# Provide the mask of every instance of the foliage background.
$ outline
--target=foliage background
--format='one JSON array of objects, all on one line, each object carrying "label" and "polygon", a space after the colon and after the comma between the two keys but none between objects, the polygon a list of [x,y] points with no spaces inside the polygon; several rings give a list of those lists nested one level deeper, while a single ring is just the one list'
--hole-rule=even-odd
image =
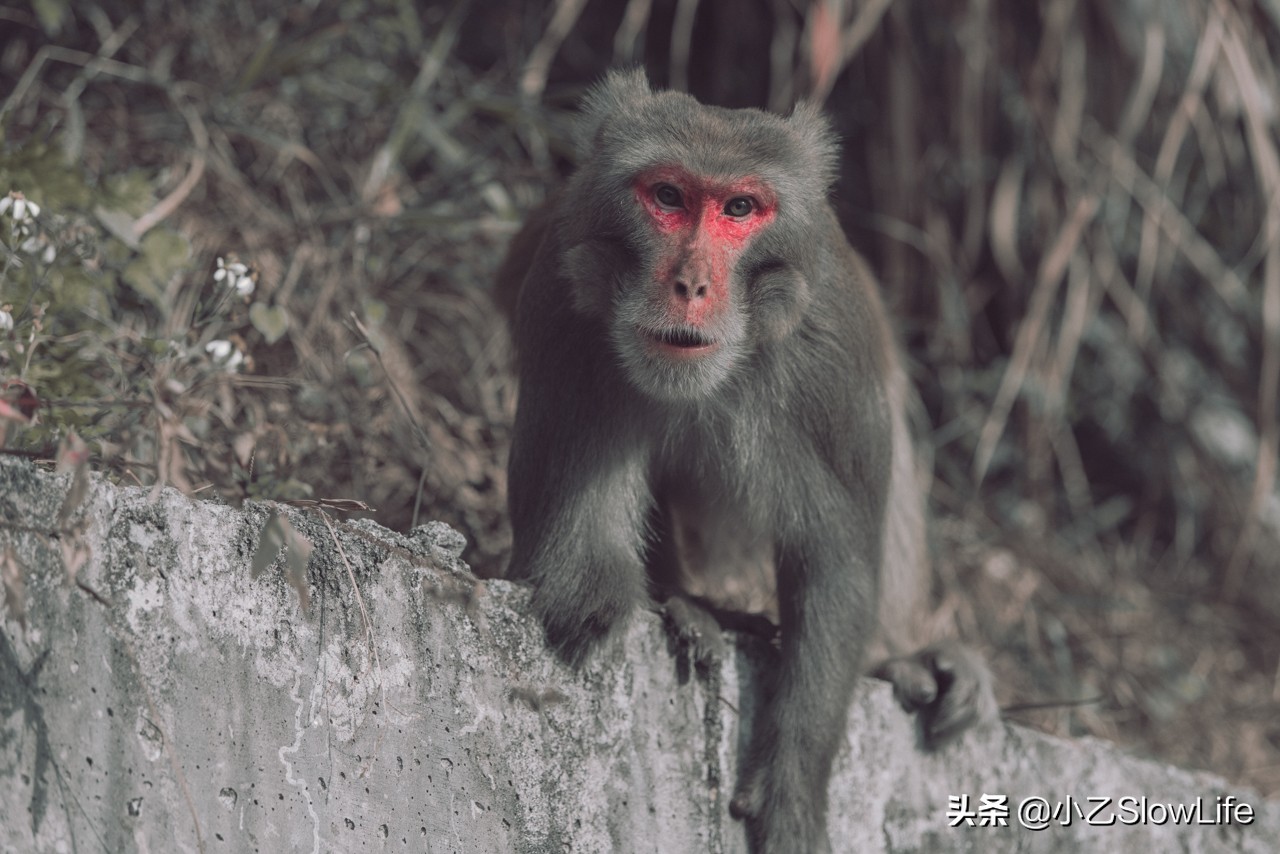
[{"label": "foliage background", "polygon": [[[823,99],[845,146],[834,202],[852,239],[880,271],[932,421],[938,629],[959,632],[989,650],[1010,718],[1064,734],[1092,733],[1280,793],[1280,496],[1276,489],[1280,371],[1280,159],[1277,150],[1279,4],[1273,0],[585,0],[421,3],[371,0],[284,5],[245,0],[192,3],[38,0],[0,6],[0,192],[20,191],[41,210],[26,222],[0,213],[0,307],[14,322],[0,325],[0,442],[4,452],[52,460],[72,432],[86,440],[92,465],[128,482],[164,483],[214,499],[359,499],[393,529],[440,517],[467,532],[474,566],[499,573],[507,547],[504,460],[515,400],[508,340],[490,299],[490,277],[517,223],[569,169],[568,129],[576,96],[611,64],[642,63],[656,84],[688,89],[707,102],[787,110],[798,96]],[[242,294],[214,274],[239,262],[253,292]]]}]

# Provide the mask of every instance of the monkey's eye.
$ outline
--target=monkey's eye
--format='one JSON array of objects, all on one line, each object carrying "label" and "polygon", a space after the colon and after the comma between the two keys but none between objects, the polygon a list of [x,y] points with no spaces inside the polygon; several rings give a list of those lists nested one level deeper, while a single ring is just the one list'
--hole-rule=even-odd
[{"label": "monkey's eye", "polygon": [[679,189],[669,184],[659,184],[654,191],[654,197],[659,204],[667,208],[681,208],[683,205],[682,196]]},{"label": "monkey's eye", "polygon": [[725,215],[736,218],[743,218],[750,214],[755,208],[755,201],[749,197],[736,197],[729,200],[725,205],[723,211]]}]

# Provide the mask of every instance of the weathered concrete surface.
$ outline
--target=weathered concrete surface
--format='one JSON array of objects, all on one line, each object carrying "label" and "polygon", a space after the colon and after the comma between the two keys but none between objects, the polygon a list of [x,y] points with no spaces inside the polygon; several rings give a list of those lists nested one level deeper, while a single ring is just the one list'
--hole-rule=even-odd
[{"label": "weathered concrete surface", "polygon": [[[305,617],[279,563],[254,580],[249,570],[268,508],[232,508],[95,482],[87,503],[70,521],[80,531],[52,535],[69,481],[0,458],[0,569],[8,549],[25,576],[25,629],[10,602],[0,629],[0,852],[93,851],[743,852],[742,831],[726,814],[740,742],[739,712],[751,712],[752,664],[761,651],[741,646],[711,681],[690,674],[669,649],[657,617],[641,614],[619,642],[575,675],[545,653],[521,588],[500,582],[478,587],[454,557],[461,541],[440,525],[408,539],[369,524],[335,525],[337,542],[316,511],[290,511],[291,522],[316,546],[309,565],[312,610]],[[1241,851],[1274,852],[1280,837],[1280,806],[1211,778],[1132,759],[1099,742],[1059,740],[1012,727],[975,734],[935,757],[917,752],[912,727],[881,684],[868,681],[858,697],[832,785],[831,833],[835,851]],[[1038,832],[1017,828],[1016,804],[1030,795],[1057,801],[1131,797],[1181,805],[1204,799],[1207,819],[1227,793],[1254,807],[1253,824],[1090,827],[1079,817]],[[974,808],[984,793],[1009,796],[1008,827],[949,827],[948,795],[968,795]],[[67,584],[62,557],[81,545],[91,554],[73,586]],[[1100,814],[1128,817],[1113,804]]]}]

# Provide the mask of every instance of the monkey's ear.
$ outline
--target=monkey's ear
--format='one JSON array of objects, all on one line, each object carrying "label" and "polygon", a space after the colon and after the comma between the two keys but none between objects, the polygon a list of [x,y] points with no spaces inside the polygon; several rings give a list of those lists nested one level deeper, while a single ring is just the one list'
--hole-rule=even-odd
[{"label": "monkey's ear", "polygon": [[575,141],[579,160],[585,160],[591,152],[602,125],[612,115],[625,109],[634,109],[636,104],[651,94],[650,86],[644,69],[638,68],[610,70],[605,78],[591,88],[583,98]]},{"label": "monkey's ear", "polygon": [[794,132],[799,136],[802,150],[811,161],[807,164],[809,173],[820,178],[824,190],[834,181],[837,169],[838,139],[827,117],[817,103],[810,101],[801,101],[795,107],[787,121]]}]

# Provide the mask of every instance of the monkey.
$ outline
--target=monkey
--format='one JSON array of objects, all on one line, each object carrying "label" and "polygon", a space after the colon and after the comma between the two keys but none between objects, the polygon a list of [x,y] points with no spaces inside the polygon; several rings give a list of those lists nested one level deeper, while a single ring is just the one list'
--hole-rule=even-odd
[{"label": "monkey", "polygon": [[753,850],[776,854],[826,852],[827,787],[857,680],[872,657],[887,659],[875,672],[893,683],[899,702],[918,714],[925,746],[935,746],[996,713],[989,675],[977,654],[959,645],[914,647],[926,587],[925,492],[927,482],[908,427],[912,392],[873,274],[845,237],[827,196],[836,171],[836,138],[818,106],[801,102],[789,116],[703,105],[685,93],[653,90],[642,70],[612,71],[584,97],[579,122],[579,164],[563,188],[527,220],[499,269],[496,297],[513,326],[519,391],[508,466],[508,504],[514,540],[507,576],[532,583],[532,605],[552,649],[575,665],[657,594],[669,594],[668,612],[692,639],[719,633],[698,616],[727,610],[762,617],[779,628],[775,675],[753,723],[730,813],[745,821]]}]

